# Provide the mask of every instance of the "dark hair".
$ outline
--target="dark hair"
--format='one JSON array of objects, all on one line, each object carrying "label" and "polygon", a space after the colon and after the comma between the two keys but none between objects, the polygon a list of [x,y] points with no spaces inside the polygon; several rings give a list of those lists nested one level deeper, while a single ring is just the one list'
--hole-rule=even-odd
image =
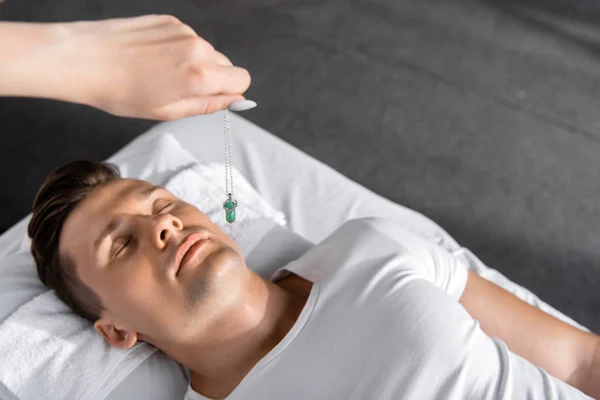
[{"label": "dark hair", "polygon": [[31,251],[36,264],[38,275],[43,284],[55,291],[58,297],[72,309],[76,314],[93,322],[99,318],[104,306],[99,296],[80,280],[76,272],[73,260],[67,256],[59,257],[59,240],[63,224],[73,209],[94,189],[108,182],[121,178],[118,168],[111,164],[99,162],[75,161],[53,171],[46,179],[37,193],[33,205],[33,214],[28,227],[28,234],[32,241]]}]

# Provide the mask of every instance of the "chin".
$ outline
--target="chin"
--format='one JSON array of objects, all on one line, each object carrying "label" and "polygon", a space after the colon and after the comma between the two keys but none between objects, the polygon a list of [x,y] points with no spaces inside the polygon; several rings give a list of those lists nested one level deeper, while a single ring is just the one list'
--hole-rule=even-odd
[{"label": "chin", "polygon": [[208,274],[213,274],[222,277],[241,268],[243,264],[243,257],[235,250],[227,245],[224,245],[213,252],[201,263],[200,268]]},{"label": "chin", "polygon": [[196,274],[192,280],[188,283],[186,289],[188,301],[187,308],[191,309],[203,302],[211,302],[224,300],[231,295],[235,295],[241,286],[237,279],[245,266],[243,257],[234,249],[226,245],[222,245],[205,258],[197,268]]}]

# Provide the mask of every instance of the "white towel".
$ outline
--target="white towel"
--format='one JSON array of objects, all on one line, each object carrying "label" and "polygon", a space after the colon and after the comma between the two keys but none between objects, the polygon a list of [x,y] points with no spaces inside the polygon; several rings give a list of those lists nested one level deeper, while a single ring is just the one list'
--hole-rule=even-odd
[{"label": "white towel", "polygon": [[[92,327],[88,321],[76,316],[56,296],[52,290],[36,297],[16,310],[0,327],[0,381],[21,400],[58,400],[69,399],[102,400],[132,371],[157,349],[140,342],[127,351],[111,347]],[[222,229],[233,238],[246,256],[274,224],[285,225],[284,214],[273,209],[250,185],[238,171],[234,169],[235,195],[238,202],[237,219],[232,225],[226,222],[222,204],[225,200],[224,179],[224,166],[214,163],[205,165],[197,164],[179,172],[168,181],[165,187],[175,195],[203,211]]]}]

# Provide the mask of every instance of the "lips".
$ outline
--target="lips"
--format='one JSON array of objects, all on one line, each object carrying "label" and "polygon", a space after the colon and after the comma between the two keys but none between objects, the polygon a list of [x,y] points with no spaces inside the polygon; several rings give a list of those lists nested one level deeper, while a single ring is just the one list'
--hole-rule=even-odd
[{"label": "lips", "polygon": [[208,237],[203,233],[198,232],[191,234],[184,239],[179,246],[175,255],[172,265],[175,275],[177,275],[181,268],[185,264],[192,254],[188,253],[196,253],[195,249],[198,250],[198,246],[194,246],[199,243],[200,247],[204,244],[199,242],[208,240]]}]

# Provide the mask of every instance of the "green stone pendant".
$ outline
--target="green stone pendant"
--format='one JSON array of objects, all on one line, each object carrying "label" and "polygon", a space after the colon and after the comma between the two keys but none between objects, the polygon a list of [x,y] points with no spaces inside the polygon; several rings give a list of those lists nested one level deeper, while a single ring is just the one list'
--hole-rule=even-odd
[{"label": "green stone pendant", "polygon": [[226,221],[230,223],[236,222],[235,221],[236,217],[236,213],[237,201],[233,199],[231,193],[228,198],[223,204],[223,208],[225,209],[225,213]]}]

